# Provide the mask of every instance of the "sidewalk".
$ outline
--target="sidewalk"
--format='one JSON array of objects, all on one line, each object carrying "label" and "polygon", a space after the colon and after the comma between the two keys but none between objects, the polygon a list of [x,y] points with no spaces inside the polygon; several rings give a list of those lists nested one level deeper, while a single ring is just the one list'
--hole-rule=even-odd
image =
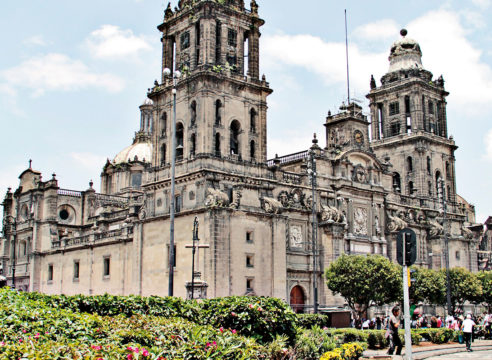
[{"label": "sidewalk", "polygon": [[[465,344],[452,343],[450,344],[424,346],[413,346],[412,348],[413,360],[419,360],[426,359],[432,357],[449,354],[462,352],[466,352]],[[387,355],[388,348],[381,350],[366,350],[361,359],[377,359],[381,360],[388,359],[403,359],[403,357],[394,355],[394,356]],[[472,348],[474,351],[487,350],[492,350],[492,340],[475,340],[472,344]],[[403,355],[405,352],[405,347],[402,353]]]}]

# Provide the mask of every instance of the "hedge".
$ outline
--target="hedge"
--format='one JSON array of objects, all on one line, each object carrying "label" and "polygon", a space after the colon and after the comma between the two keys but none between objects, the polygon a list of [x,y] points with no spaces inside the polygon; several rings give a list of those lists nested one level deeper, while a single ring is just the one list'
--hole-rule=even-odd
[{"label": "hedge", "polygon": [[330,318],[328,315],[318,314],[297,314],[298,324],[299,326],[303,328],[310,329],[316,326],[323,328],[325,327],[329,327]]}]

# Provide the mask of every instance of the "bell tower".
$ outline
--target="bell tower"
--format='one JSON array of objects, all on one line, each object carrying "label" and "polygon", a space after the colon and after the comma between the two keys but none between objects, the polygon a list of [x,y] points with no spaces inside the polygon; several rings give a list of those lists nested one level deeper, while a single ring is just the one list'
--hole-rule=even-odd
[{"label": "bell tower", "polygon": [[[161,83],[156,82],[147,95],[155,104],[153,135],[154,151],[154,166],[166,166],[170,161],[171,148],[172,94],[173,84],[172,77],[179,71],[181,75],[176,84],[177,96],[177,124],[176,128],[177,144],[177,161],[192,160],[198,157],[220,158],[225,160],[261,163],[266,162],[267,114],[267,96],[272,92],[264,76],[260,79],[259,62],[260,27],[265,23],[258,15],[258,6],[255,0],[251,1],[249,10],[245,8],[244,0],[181,0],[174,10],[168,5],[164,15],[164,21],[158,28],[162,34],[162,74]],[[164,76],[164,68],[171,69],[171,77]]]},{"label": "bell tower", "polygon": [[404,195],[437,198],[440,180],[444,180],[447,201],[455,201],[456,192],[455,173],[455,160],[454,153],[457,148],[452,137],[448,137],[446,113],[446,97],[450,94],[445,90],[442,75],[434,81],[432,73],[424,69],[421,61],[422,53],[420,46],[416,41],[407,37],[407,32],[404,28],[400,33],[403,37],[392,45],[389,58],[390,65],[388,72],[381,79],[381,86],[377,86],[374,77],[371,77],[371,90],[367,97],[370,101],[371,123],[371,148],[381,160],[389,157],[393,172],[393,190]]}]

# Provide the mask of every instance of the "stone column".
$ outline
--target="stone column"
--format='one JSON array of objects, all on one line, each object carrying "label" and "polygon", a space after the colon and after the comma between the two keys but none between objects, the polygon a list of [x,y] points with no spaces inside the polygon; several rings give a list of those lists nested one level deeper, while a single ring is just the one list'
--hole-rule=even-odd
[{"label": "stone column", "polygon": [[248,64],[248,74],[251,78],[255,79],[259,79],[259,39],[261,35],[258,29],[256,27],[250,31],[249,39]]}]

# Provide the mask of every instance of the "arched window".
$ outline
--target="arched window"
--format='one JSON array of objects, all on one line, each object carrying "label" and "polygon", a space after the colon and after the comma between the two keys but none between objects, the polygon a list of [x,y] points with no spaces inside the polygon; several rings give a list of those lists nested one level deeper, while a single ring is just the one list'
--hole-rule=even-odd
[{"label": "arched window", "polygon": [[255,142],[253,139],[250,143],[250,158],[252,161],[255,160]]},{"label": "arched window", "polygon": [[178,161],[183,160],[184,148],[184,128],[182,123],[178,123],[176,127],[176,158]]},{"label": "arched window", "polygon": [[408,184],[408,195],[411,195],[409,196],[413,195],[414,191],[414,185],[412,181],[411,180]]},{"label": "arched window", "polygon": [[230,154],[235,155],[239,155],[240,146],[239,141],[239,135],[241,127],[239,121],[235,120],[231,123],[230,130]]},{"label": "arched window", "polygon": [[450,163],[447,161],[446,160],[445,167],[446,179],[450,179],[451,178]]},{"label": "arched window", "polygon": [[164,165],[165,164],[167,159],[166,158],[166,144],[163,144],[161,147],[161,165]]},{"label": "arched window", "polygon": [[407,168],[408,172],[413,172],[413,160],[411,156],[408,156],[407,159]]},{"label": "arched window", "polygon": [[220,133],[216,133],[215,138],[215,156],[221,157],[221,146]]},{"label": "arched window", "polygon": [[196,135],[192,133],[190,141],[191,142],[190,147],[190,155],[193,156],[195,155],[196,151]]},{"label": "arched window", "polygon": [[161,136],[165,136],[167,132],[167,113],[165,112],[164,111],[161,117]]},{"label": "arched window", "polygon": [[427,160],[427,171],[428,175],[431,175],[431,159],[428,155]]},{"label": "arched window", "polygon": [[191,104],[190,108],[191,116],[191,125],[194,125],[196,121],[197,111],[196,113],[197,106],[196,101],[193,101]]},{"label": "arched window", "polygon": [[393,188],[395,192],[401,193],[401,181],[400,174],[396,172],[393,175]]},{"label": "arched window", "polygon": [[250,112],[250,132],[252,133],[256,133],[256,116],[257,114],[255,109],[251,109]]},{"label": "arched window", "polygon": [[447,189],[447,193],[448,201],[451,201],[452,199],[451,188],[448,184]]},{"label": "arched window", "polygon": [[441,172],[437,170],[435,178],[436,184],[435,183],[436,189],[436,194],[441,194],[441,183],[442,179]]},{"label": "arched window", "polygon": [[428,181],[428,192],[429,196],[432,196],[432,182],[430,181]]},{"label": "arched window", "polygon": [[215,105],[215,125],[220,125],[221,123],[221,112],[222,104],[220,100],[216,100]]}]

